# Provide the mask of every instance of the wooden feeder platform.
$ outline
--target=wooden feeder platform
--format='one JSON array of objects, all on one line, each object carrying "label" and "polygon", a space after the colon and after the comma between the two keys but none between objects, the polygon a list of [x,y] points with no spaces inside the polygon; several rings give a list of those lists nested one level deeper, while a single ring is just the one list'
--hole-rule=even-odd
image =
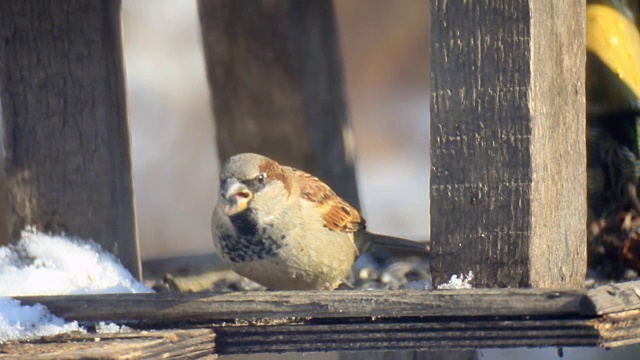
[{"label": "wooden feeder platform", "polygon": [[133,359],[157,356],[166,358],[261,353],[345,351],[478,349],[482,348],[598,346],[607,348],[640,343],[640,280],[589,289],[485,289],[421,291],[413,290],[383,291],[183,293],[90,295],[16,298],[24,304],[42,304],[67,321],[77,320],[82,324],[105,322],[131,326],[132,332],[109,334],[97,334],[93,332],[49,337],[30,342],[12,342],[0,346],[0,358],[92,358],[109,359],[126,354]]}]

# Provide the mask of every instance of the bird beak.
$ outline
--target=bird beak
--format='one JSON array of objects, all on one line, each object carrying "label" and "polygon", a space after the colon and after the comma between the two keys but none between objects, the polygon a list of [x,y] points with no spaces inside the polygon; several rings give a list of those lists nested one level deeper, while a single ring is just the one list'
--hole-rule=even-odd
[{"label": "bird beak", "polygon": [[224,208],[224,211],[227,216],[232,216],[245,210],[248,206],[249,201],[251,200],[253,195],[246,186],[234,178],[229,178],[222,183],[221,194],[226,201]]}]

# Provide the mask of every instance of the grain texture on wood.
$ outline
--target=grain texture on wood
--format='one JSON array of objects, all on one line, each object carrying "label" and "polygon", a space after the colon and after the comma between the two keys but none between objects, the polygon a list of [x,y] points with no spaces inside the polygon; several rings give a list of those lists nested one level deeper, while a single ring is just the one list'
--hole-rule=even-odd
[{"label": "grain texture on wood", "polygon": [[530,0],[531,20],[531,77],[529,105],[532,130],[530,153],[532,171],[531,200],[531,234],[529,245],[530,279],[531,285],[538,287],[582,286],[586,273],[586,237],[587,204],[586,143],[585,64],[586,60],[585,0],[575,0],[559,2],[545,2]]},{"label": "grain texture on wood", "polygon": [[172,293],[148,294],[113,294],[17,297],[24,304],[40,303],[46,306],[55,314],[68,320],[95,321],[106,319],[117,321],[125,320],[153,322],[167,322],[184,320],[207,321],[236,319],[321,318],[421,316],[426,317],[512,316],[565,316],[581,314],[580,304],[584,295],[583,290],[493,289],[477,289],[478,290],[396,291],[346,291],[244,292],[222,293],[203,292],[190,294]]},{"label": "grain texture on wood", "polygon": [[35,359],[39,360],[50,359],[153,359],[161,358],[166,359],[214,359],[214,345],[215,335],[212,329],[203,329],[179,330],[147,331],[136,331],[125,333],[98,334],[94,333],[82,334],[70,334],[48,337],[26,343],[11,342],[4,344],[0,344],[0,359]]},{"label": "grain texture on wood", "polygon": [[320,1],[304,2],[292,0],[275,1],[261,0],[199,0],[198,4],[207,71],[212,97],[218,153],[221,160],[239,152],[256,152],[268,156],[281,163],[308,171],[325,181],[342,197],[354,206],[359,206],[354,167],[354,145],[347,115],[343,84],[342,67],[332,1]]},{"label": "grain texture on wood", "polygon": [[640,309],[640,281],[633,281],[631,282],[621,283],[604,286],[599,287],[588,291],[581,305],[583,314],[596,315],[610,314],[620,312]]},{"label": "grain texture on wood", "polygon": [[15,241],[26,226],[32,225],[41,231],[66,234],[97,241],[103,248],[116,255],[135,276],[141,276],[136,232],[129,134],[126,106],[120,20],[120,1],[63,1],[16,0],[0,2],[0,97],[2,105],[6,161],[8,216],[10,236]]},{"label": "grain texture on wood", "polygon": [[584,1],[545,2],[522,0],[501,3],[485,0],[458,2],[435,0],[431,2],[431,56],[432,72],[431,127],[432,169],[431,178],[431,235],[434,259],[432,271],[435,285],[444,282],[454,274],[473,272],[475,287],[511,287],[526,286],[549,287],[582,286],[586,269],[585,231],[586,209],[584,67]]},{"label": "grain texture on wood", "polygon": [[640,310],[632,310],[606,315],[593,321],[595,329],[598,330],[600,339],[600,346],[607,347],[615,347],[636,344],[640,343]]},{"label": "grain texture on wood", "polygon": [[357,351],[380,351],[452,349],[457,350],[486,348],[562,346],[595,346],[599,344],[599,332],[586,320],[537,320],[533,321],[521,320],[516,321],[480,319],[476,321],[453,321],[449,319],[439,319],[424,321],[417,320],[412,322],[400,320],[388,322],[373,319],[365,323],[318,324],[308,325],[242,326],[228,326],[215,328],[216,336],[216,351],[220,354],[230,354],[272,352]]}]

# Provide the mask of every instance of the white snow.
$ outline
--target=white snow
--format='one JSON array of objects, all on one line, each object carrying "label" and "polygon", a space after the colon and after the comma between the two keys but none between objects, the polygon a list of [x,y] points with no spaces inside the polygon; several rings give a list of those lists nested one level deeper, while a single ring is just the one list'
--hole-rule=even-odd
[{"label": "white snow", "polygon": [[451,279],[447,282],[437,286],[437,289],[472,289],[473,287],[471,283],[474,277],[472,271],[469,271],[467,275],[461,274],[460,276],[456,275],[452,275]]},{"label": "white snow", "polygon": [[83,331],[76,322],[67,323],[62,319],[53,315],[43,306],[39,304],[31,306],[21,306],[19,301],[9,298],[0,298],[0,343],[7,340],[25,339],[74,331]]},{"label": "white snow", "polygon": [[[39,304],[32,306],[21,306],[19,302],[8,297],[15,296],[81,294],[153,292],[152,290],[136,280],[119,262],[113,255],[104,251],[95,242],[69,237],[48,235],[38,232],[32,228],[28,228],[22,232],[21,239],[18,244],[6,247],[0,247],[0,343],[9,340],[20,340],[72,331],[84,331],[77,322],[65,323],[64,320],[53,315],[43,306]],[[127,330],[115,324],[96,324],[97,329],[104,332],[118,332]]]},{"label": "white snow", "polygon": [[96,324],[96,332],[100,334],[111,333],[124,333],[132,331],[132,329],[124,325],[120,326],[116,324],[112,323],[110,323],[100,322]]}]

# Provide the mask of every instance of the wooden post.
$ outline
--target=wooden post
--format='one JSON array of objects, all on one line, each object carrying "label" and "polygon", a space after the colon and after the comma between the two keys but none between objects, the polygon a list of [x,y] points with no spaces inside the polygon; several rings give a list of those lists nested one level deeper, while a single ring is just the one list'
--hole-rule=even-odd
[{"label": "wooden post", "polygon": [[239,152],[257,152],[273,158],[281,163],[308,171],[322,179],[353,206],[359,206],[354,167],[354,149],[350,125],[346,113],[341,62],[332,2],[328,1],[264,0],[198,0],[199,11],[208,77],[211,90],[217,137],[218,153],[221,160]]},{"label": "wooden post", "polygon": [[25,226],[32,225],[45,232],[63,233],[97,241],[107,250],[115,254],[134,275],[140,278],[140,264],[136,233],[128,123],[126,109],[120,22],[120,1],[105,0],[99,1],[71,0],[67,1],[16,0],[0,2],[0,96],[2,103],[6,161],[8,216],[10,236],[15,241]]},{"label": "wooden post", "polygon": [[556,1],[518,0],[505,3],[486,0],[458,2],[435,0],[431,2],[432,36],[431,56],[432,70],[431,129],[432,168],[431,185],[431,226],[434,258],[433,273],[435,285],[447,281],[451,275],[473,271],[475,287],[562,287],[583,285],[586,268],[586,182],[584,73],[585,57],[585,0]]}]

